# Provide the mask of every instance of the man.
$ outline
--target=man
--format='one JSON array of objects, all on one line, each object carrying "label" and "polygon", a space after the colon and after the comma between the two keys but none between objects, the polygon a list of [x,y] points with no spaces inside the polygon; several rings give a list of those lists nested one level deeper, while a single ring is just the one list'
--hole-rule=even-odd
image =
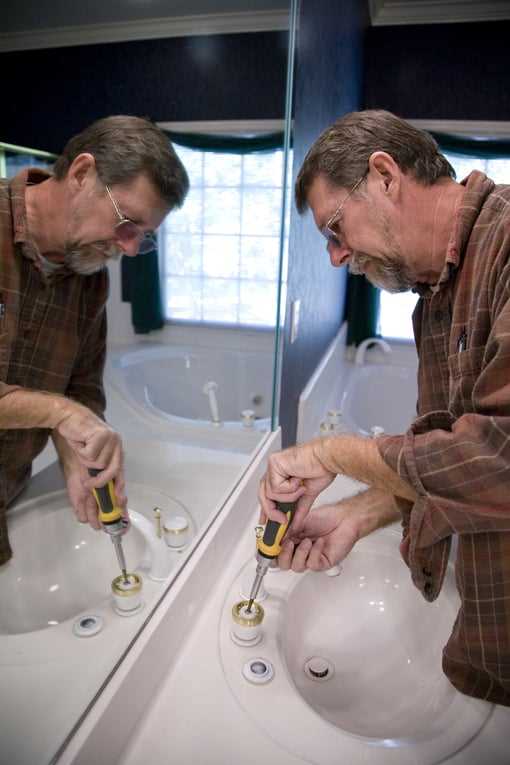
[{"label": "man", "polygon": [[[123,254],[132,257],[153,248],[152,234],[172,208],[182,205],[189,186],[187,175],[164,133],[148,120],[127,116],[115,116],[99,120],[70,140],[55,165],[53,175],[34,169],[24,170],[10,181],[0,180],[0,565],[12,555],[8,539],[6,509],[30,478],[32,461],[44,447],[50,433],[61,461],[70,500],[79,520],[99,529],[96,504],[91,489],[113,480],[118,499],[125,508],[122,443],[120,437],[103,420],[105,404],[102,382],[106,336],[107,262]],[[93,480],[88,476],[90,466],[101,471]]]},{"label": "man", "polygon": [[[413,288],[421,295],[413,316],[419,360],[417,417],[405,435],[369,439],[348,435],[315,440],[271,456],[259,493],[264,516],[283,522],[284,516],[275,509],[275,500],[298,501],[295,519],[280,556],[281,568],[323,570],[341,561],[359,538],[401,516],[403,524],[401,551],[417,587],[429,602],[437,598],[445,574],[452,535],[459,535],[455,564],[461,607],[443,656],[443,669],[455,687],[467,694],[510,706],[510,347],[510,186],[497,186],[481,172],[474,171],[460,184],[431,137],[385,111],[367,111],[346,115],[323,133],[309,151],[296,181],[296,203],[300,213],[310,206],[317,228],[325,235],[332,266],[346,265],[378,286],[393,291]],[[368,491],[339,503],[308,511],[317,496],[340,473],[368,484]]]}]

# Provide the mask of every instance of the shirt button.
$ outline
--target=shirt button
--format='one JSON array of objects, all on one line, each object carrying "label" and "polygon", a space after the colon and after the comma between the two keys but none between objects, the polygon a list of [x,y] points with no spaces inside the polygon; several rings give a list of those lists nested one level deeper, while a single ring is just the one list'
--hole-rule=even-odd
[{"label": "shirt button", "polygon": [[432,593],[433,587],[431,582],[426,582],[423,589],[424,589],[424,593],[428,595]]},{"label": "shirt button", "polygon": [[422,571],[423,575],[428,578],[432,576],[432,572],[428,569],[427,568],[423,568]]},{"label": "shirt button", "polygon": [[443,317],[443,312],[440,310],[436,310],[434,313],[434,319],[437,321],[441,321]]}]

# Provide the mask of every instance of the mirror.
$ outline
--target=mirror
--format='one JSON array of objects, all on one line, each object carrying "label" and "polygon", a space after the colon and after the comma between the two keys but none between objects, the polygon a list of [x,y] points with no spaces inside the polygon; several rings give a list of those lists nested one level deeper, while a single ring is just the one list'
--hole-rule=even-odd
[{"label": "mirror", "polygon": [[[167,100],[156,121],[165,129],[182,134],[175,146],[192,178],[191,192],[182,210],[171,214],[159,233],[158,250],[166,322],[163,328],[143,335],[133,332],[133,302],[123,301],[126,275],[118,264],[110,266],[111,292],[108,306],[109,340],[105,379],[108,421],[123,435],[131,528],[123,543],[128,572],[142,579],[141,591],[135,581],[126,595],[110,537],[75,522],[51,446],[37,458],[30,484],[7,514],[14,557],[0,569],[0,694],[12,702],[3,705],[0,726],[3,759],[23,765],[46,765],[57,761],[70,736],[151,615],[252,460],[263,439],[276,426],[277,327],[282,288],[284,168],[288,165],[288,152],[270,136],[284,131],[286,100],[284,70],[270,95],[277,107],[257,108],[254,80],[260,78],[259,92],[269,92],[266,73],[287,63],[288,8],[261,0],[253,9],[268,10],[267,31],[231,30],[227,36],[214,27],[215,34],[151,41],[153,65],[164,46],[188,47],[188,61],[194,61],[200,78],[239,55],[253,62],[246,81],[247,66],[222,71],[229,84],[224,119],[199,113],[195,88],[190,85],[182,102],[189,107],[189,119],[176,118]],[[110,113],[147,113],[141,102],[117,104],[118,81],[112,73],[95,117]],[[108,60],[108,41],[101,45],[59,48],[59,68],[71,67],[79,54],[88,60]],[[197,131],[236,149],[234,153],[190,146],[189,134]],[[228,9],[240,21],[251,15],[229,3],[217,4],[217,21]],[[52,48],[26,52],[42,70],[52,54]],[[32,2],[20,3],[19,29],[27,29]],[[255,140],[274,142],[263,154],[245,150]],[[68,26],[71,20],[48,19],[48,28]],[[63,96],[57,120],[73,106]],[[53,151],[53,146],[20,140],[22,144]],[[8,150],[16,160],[23,164],[23,151]],[[88,77],[79,86],[86,100]],[[276,51],[276,62],[268,62],[270,50]],[[139,66],[146,67],[148,59],[140,55]],[[168,3],[160,4],[159,11],[168,13]]]}]

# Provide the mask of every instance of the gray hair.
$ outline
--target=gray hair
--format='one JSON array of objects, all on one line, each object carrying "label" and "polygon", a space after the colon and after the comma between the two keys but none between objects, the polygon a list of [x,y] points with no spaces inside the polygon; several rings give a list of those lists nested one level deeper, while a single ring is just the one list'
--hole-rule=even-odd
[{"label": "gray hair", "polygon": [[56,161],[53,170],[56,179],[60,180],[65,177],[72,162],[80,153],[89,153],[94,156],[98,175],[102,183],[109,185],[126,184],[142,174],[146,175],[161,197],[168,205],[170,209],[181,207],[189,189],[189,180],[185,169],[165,133],[150,120],[133,116],[116,115],[98,120],[68,141],[61,156]]},{"label": "gray hair", "polygon": [[295,186],[296,207],[301,214],[308,208],[308,193],[317,176],[322,175],[334,186],[349,188],[368,170],[368,160],[373,152],[383,151],[391,155],[404,173],[409,172],[416,181],[424,185],[432,185],[441,177],[455,178],[455,171],[445,157],[439,152],[437,143],[431,135],[415,127],[391,113],[383,110],[367,110],[347,114],[325,130],[314,143],[306,155],[298,174]]}]

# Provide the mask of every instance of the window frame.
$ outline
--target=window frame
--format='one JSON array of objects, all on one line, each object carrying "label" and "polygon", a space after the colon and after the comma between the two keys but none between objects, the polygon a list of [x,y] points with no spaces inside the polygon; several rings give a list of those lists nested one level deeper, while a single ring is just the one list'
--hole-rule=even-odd
[{"label": "window frame", "polygon": [[[266,133],[283,132],[285,128],[285,119],[262,119],[260,120],[229,120],[207,121],[157,122],[158,126],[165,130],[176,132],[231,136],[252,136]],[[195,328],[210,328],[222,331],[240,332],[245,331],[264,334],[275,333],[276,326],[253,324],[234,324],[230,322],[217,322],[177,318],[169,318],[165,316],[165,325]],[[163,282],[164,274],[163,266],[164,248],[162,244],[163,232],[161,226],[157,233],[158,249],[161,276]],[[276,306],[275,308],[275,321],[277,317]],[[280,299],[284,300],[284,293]]]}]

